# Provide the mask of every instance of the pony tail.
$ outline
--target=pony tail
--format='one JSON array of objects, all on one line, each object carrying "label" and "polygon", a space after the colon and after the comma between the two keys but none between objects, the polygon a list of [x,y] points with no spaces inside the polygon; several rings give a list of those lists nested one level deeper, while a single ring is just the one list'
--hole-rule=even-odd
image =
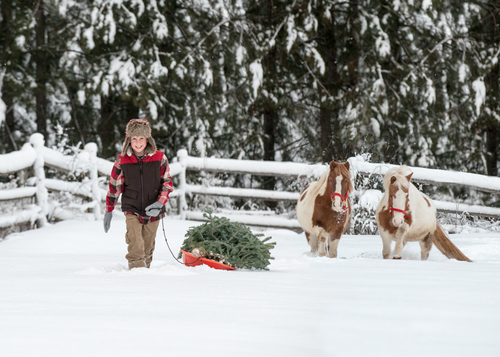
[{"label": "pony tail", "polygon": [[446,234],[439,223],[436,224],[436,229],[434,233],[434,238],[433,242],[436,247],[447,257],[451,259],[452,258],[456,259],[460,261],[473,262],[469,258],[462,253],[451,241]]}]

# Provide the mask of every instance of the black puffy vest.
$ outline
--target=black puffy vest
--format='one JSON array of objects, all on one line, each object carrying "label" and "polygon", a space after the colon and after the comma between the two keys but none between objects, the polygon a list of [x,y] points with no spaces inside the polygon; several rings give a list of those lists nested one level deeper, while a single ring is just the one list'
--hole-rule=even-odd
[{"label": "black puffy vest", "polygon": [[152,155],[146,155],[140,162],[135,155],[120,157],[120,163],[124,178],[124,190],[122,196],[122,211],[136,213],[146,218],[145,208],[149,205],[157,201],[161,187],[161,161],[164,154],[158,150]]}]

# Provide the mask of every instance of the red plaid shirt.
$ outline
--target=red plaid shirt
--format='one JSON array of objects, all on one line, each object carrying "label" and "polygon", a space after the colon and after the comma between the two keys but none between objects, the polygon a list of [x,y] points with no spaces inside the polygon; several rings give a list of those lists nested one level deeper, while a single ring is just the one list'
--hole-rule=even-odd
[{"label": "red plaid shirt", "polygon": [[[109,189],[106,198],[106,208],[107,212],[113,211],[117,203],[119,196],[124,192],[124,183],[125,179],[120,164],[120,158],[114,162],[114,163],[109,184]],[[160,171],[161,177],[161,189],[157,201],[162,203],[164,206],[168,201],[170,192],[173,192],[173,184],[169,171],[168,159],[164,154],[161,161]],[[154,217],[136,215],[142,224],[146,224],[149,222],[154,222],[165,215]],[[132,212],[125,212],[125,214],[136,214]]]}]

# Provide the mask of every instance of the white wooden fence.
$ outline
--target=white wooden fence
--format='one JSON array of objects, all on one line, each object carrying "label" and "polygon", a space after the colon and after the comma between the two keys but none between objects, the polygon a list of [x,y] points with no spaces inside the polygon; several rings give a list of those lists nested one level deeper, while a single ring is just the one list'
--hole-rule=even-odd
[{"label": "white wooden fence", "polygon": [[[39,226],[46,224],[49,211],[48,191],[65,191],[89,199],[84,208],[92,210],[95,220],[102,217],[101,209],[107,191],[106,184],[114,163],[97,157],[97,146],[93,143],[86,144],[82,151],[75,155],[67,156],[44,146],[42,134],[33,134],[30,139],[30,143],[26,143],[21,150],[0,156],[0,175],[7,175],[18,172],[23,172],[25,187],[0,190],[0,201],[16,200],[26,198],[36,198],[36,205],[23,211],[0,216],[0,228],[26,223],[35,223]],[[170,197],[177,199],[178,212],[181,219],[202,220],[202,212],[189,211],[185,195],[194,194],[283,201],[296,201],[299,197],[300,192],[276,191],[244,188],[218,187],[189,184],[186,180],[186,171],[223,172],[233,174],[243,174],[294,178],[303,177],[315,180],[327,169],[327,165],[312,165],[288,162],[272,162],[192,157],[188,155],[186,150],[180,150],[170,164],[171,175],[178,178],[178,183]],[[411,167],[414,181],[425,184],[464,186],[481,191],[500,194],[500,178],[480,175]],[[236,221],[250,225],[296,229],[300,227],[297,220],[279,217],[253,215],[235,212],[222,214]],[[500,218],[500,208],[488,207],[451,202],[434,201],[438,210],[442,212],[467,212],[472,215]],[[361,157],[349,158],[353,179],[358,175],[383,175],[392,165],[368,163]],[[70,182],[52,179],[46,179],[44,167],[49,167],[61,171],[86,174],[82,182]],[[53,209],[50,215],[62,219],[67,219],[63,210]],[[27,172],[32,169],[34,174],[29,178]]]}]

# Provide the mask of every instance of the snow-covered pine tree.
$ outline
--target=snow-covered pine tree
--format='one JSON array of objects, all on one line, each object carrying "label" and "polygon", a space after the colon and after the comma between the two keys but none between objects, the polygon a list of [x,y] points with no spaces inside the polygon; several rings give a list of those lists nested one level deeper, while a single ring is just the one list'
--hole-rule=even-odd
[{"label": "snow-covered pine tree", "polygon": [[19,149],[26,138],[23,134],[26,122],[22,117],[16,117],[15,104],[19,105],[21,110],[25,110],[28,97],[24,95],[26,90],[29,86],[31,79],[26,63],[29,53],[26,47],[26,40],[30,38],[32,32],[28,25],[32,15],[28,7],[22,6],[19,1],[2,1],[0,4],[0,67],[1,99],[4,104],[1,109],[4,120],[0,125],[3,130],[1,134],[1,152],[7,152]]},{"label": "snow-covered pine tree", "polygon": [[[37,46],[36,30],[40,28],[36,19],[36,11],[39,15],[47,13],[43,1],[35,4],[24,1],[14,0],[0,2],[1,15],[0,24],[0,74],[2,78],[2,100],[5,104],[4,113],[5,119],[2,136],[2,150],[8,150],[19,149],[33,131],[38,130],[44,132],[46,125],[42,121],[38,122],[41,126],[37,129],[37,124],[35,92],[42,94],[38,98],[47,98],[43,95],[44,91],[36,89],[45,87],[46,79],[39,78],[37,83],[36,69],[46,65],[49,59],[45,59],[43,64],[38,62],[47,54],[48,45]],[[45,41],[45,37],[40,32],[39,41]],[[45,22],[45,28],[49,25]]]},{"label": "snow-covered pine tree", "polygon": [[74,25],[66,30],[69,34],[66,44],[66,55],[64,59],[64,67],[68,80],[73,84],[68,87],[69,96],[73,104],[72,115],[81,116],[80,122],[88,122],[88,116],[99,118],[96,133],[86,129],[86,134],[101,144],[101,150],[106,157],[113,157],[123,137],[127,121],[140,115],[148,117],[154,124],[157,120],[159,111],[164,107],[164,86],[169,72],[162,59],[159,46],[165,41],[168,35],[168,29],[164,13],[165,2],[127,1],[83,1],[59,0],[59,14]]}]

